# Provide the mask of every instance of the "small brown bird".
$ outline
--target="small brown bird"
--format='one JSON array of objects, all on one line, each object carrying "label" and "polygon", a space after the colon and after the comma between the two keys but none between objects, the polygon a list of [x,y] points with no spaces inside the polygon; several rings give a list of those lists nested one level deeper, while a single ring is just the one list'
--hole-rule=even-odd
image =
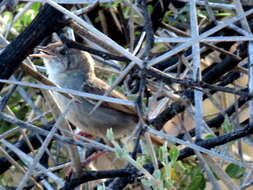
[{"label": "small brown bird", "polygon": [[[48,74],[48,78],[61,87],[77,90],[82,90],[82,91],[99,95],[103,95],[110,86],[100,79],[96,77],[94,69],[94,61],[91,56],[87,53],[76,49],[68,48],[61,42],[55,42],[39,49],[41,53],[34,55],[43,59]],[[94,102],[86,99],[82,99],[81,103],[72,103],[69,109],[70,109],[66,117],[70,122],[82,130],[96,136],[105,137],[108,128],[112,128],[116,138],[119,138],[131,133],[137,122],[137,117],[134,109],[131,107],[106,103],[104,103],[90,115],[89,114],[94,106]],[[59,105],[61,110],[64,111],[69,101],[69,99],[59,93],[55,93],[56,100]],[[110,96],[115,98],[126,99],[126,97],[117,91],[112,91]]]}]

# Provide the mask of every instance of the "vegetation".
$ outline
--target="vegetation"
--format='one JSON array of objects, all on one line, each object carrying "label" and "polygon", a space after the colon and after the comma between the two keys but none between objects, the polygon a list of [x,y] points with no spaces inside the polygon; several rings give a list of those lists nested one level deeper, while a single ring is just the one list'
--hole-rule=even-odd
[{"label": "vegetation", "polygon": [[[253,112],[252,96],[253,88],[252,51],[253,5],[235,0],[191,1],[187,3],[183,0],[133,0],[92,2],[63,5],[59,5],[49,0],[44,4],[37,2],[22,1],[12,4],[8,1],[4,0],[0,2],[0,84],[0,189],[7,189],[13,187],[19,189],[72,189],[83,184],[79,189],[133,189],[176,190],[229,189],[252,189],[251,171],[252,167],[252,143],[251,136],[253,132],[252,120]],[[47,76],[42,60],[30,57],[31,52],[38,53],[36,47],[46,45],[55,40],[55,36],[70,48],[77,48],[90,53],[96,62],[96,75],[118,91],[127,96],[129,101],[115,100],[106,103],[134,108],[139,121],[134,132],[125,139],[116,139],[113,130],[108,130],[106,139],[101,140],[94,137],[90,140],[77,134],[77,126],[71,126],[67,121],[59,122],[62,114],[55,107],[50,88],[53,84],[43,78]],[[82,97],[74,96],[69,89],[64,89],[66,95],[78,102]],[[100,101],[95,97],[88,99],[95,105]],[[91,159],[97,155],[102,155],[96,160]],[[113,156],[109,158],[110,154],[101,151],[112,152]],[[70,14],[75,13],[82,21]],[[61,14],[63,9],[68,11]]]}]

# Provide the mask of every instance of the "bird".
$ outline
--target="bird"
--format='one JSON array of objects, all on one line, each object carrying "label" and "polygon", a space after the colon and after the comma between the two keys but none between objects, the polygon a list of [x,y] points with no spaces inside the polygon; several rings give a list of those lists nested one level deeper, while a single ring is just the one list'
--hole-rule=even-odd
[{"label": "bird", "polygon": [[[95,73],[95,62],[89,53],[76,49],[67,47],[63,42],[55,42],[42,47],[38,47],[40,54],[33,54],[33,57],[38,57],[43,59],[49,79],[61,87],[76,90],[80,90],[88,93],[92,93],[98,95],[103,95],[110,87],[107,83],[97,77]],[[138,118],[134,108],[129,106],[121,105],[116,105],[111,103],[105,102],[93,112],[90,114],[96,103],[90,100],[82,98],[80,102],[75,102],[70,105],[69,110],[66,116],[66,119],[75,126],[89,134],[103,138],[106,137],[107,130],[112,128],[115,138],[119,138],[127,136],[132,132],[138,121]],[[54,93],[54,97],[62,112],[66,109],[70,99],[58,93]],[[118,98],[124,100],[128,100],[125,96],[114,89],[109,96],[114,98]]]}]

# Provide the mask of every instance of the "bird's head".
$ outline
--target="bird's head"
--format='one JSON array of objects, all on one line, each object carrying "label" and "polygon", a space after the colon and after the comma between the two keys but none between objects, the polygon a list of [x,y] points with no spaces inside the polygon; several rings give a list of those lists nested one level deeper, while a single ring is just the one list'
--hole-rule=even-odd
[{"label": "bird's head", "polygon": [[38,57],[42,58],[47,70],[48,74],[56,74],[68,71],[75,70],[82,70],[85,72],[93,72],[94,62],[90,56],[85,54],[86,53],[76,49],[66,47],[63,43],[59,42],[55,42],[43,47],[39,47],[37,48],[40,53],[38,54],[33,54],[30,56],[34,57]]}]

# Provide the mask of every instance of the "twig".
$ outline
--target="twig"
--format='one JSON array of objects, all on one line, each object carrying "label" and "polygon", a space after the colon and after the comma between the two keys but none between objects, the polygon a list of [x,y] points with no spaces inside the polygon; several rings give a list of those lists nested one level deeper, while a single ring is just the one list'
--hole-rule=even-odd
[{"label": "twig", "polygon": [[100,179],[112,178],[121,177],[128,177],[132,175],[132,174],[136,172],[136,170],[131,168],[127,168],[125,169],[114,170],[108,171],[84,171],[81,177],[72,179],[66,182],[63,188],[59,189],[62,190],[67,190],[72,189],[77,186],[81,184],[86,182],[95,180]]},{"label": "twig", "polygon": [[129,59],[122,56],[118,56],[110,54],[111,53],[104,52],[91,48],[85,46],[81,44],[71,40],[65,38],[64,40],[63,38],[63,42],[70,48],[73,48],[82,50],[90,53],[91,54],[99,56],[104,59],[107,60],[114,60],[126,62],[130,62],[130,60]]},{"label": "twig", "polygon": [[[194,109],[195,115],[195,130],[197,141],[201,139],[202,131],[202,127],[203,113],[202,103],[203,93],[195,88],[194,93],[194,97],[195,111]],[[193,58],[192,62],[193,66],[193,80],[196,82],[201,82],[202,78],[200,70],[200,45],[198,42],[192,44],[192,54]],[[199,34],[197,16],[196,4],[196,0],[192,0],[190,3],[190,10],[191,26],[192,40],[197,39],[199,38]]]},{"label": "twig", "polygon": [[58,10],[67,15],[71,18],[77,22],[90,32],[91,32],[97,36],[99,38],[105,43],[110,46],[116,51],[120,52],[120,53],[128,58],[133,61],[141,67],[142,67],[142,61],[138,58],[129,53],[126,49],[119,45],[108,37],[102,33],[97,30],[97,29],[90,25],[86,22],[74,14],[58,4],[51,0],[47,0],[45,1]]},{"label": "twig", "polygon": [[245,16],[251,15],[253,13],[253,9],[250,9],[243,14],[237,17],[233,17],[222,22],[224,23],[220,24],[205,32],[200,35],[199,34],[199,38],[192,39],[191,41],[186,42],[167,52],[162,55],[157,57],[153,59],[148,63],[148,67],[154,66],[156,64],[170,57],[187,48],[188,48],[199,41],[211,35],[229,25],[239,20]]},{"label": "twig", "polygon": [[82,97],[97,100],[102,100],[108,102],[125,105],[127,106],[131,106],[133,107],[134,105],[132,101],[125,100],[103,96],[98,95],[89,93],[83,92],[76,90],[69,89],[63,88],[59,88],[51,86],[41,84],[37,84],[28,82],[21,82],[9,80],[6,80],[0,79],[0,82],[5,83],[13,84],[17,84],[22,86],[26,86],[35,88],[44,89],[50,90],[67,94],[71,94]]},{"label": "twig", "polygon": [[[59,25],[58,19],[63,17],[63,15],[52,7],[50,5],[46,4],[41,10],[37,16],[31,24],[10,44],[1,52],[0,61],[0,71],[1,69],[0,78],[2,79],[6,79],[10,77],[17,69],[20,65],[22,61],[26,58],[33,48],[41,42],[45,37],[49,35],[56,30],[64,26],[64,24]],[[0,91],[2,88],[4,83],[0,83]]]},{"label": "twig", "polygon": [[[207,140],[198,141],[200,142],[197,145],[192,143],[187,142],[183,140],[177,138],[171,135],[163,133],[151,128],[147,128],[147,131],[151,133],[159,136],[171,142],[181,144],[186,146],[188,147],[179,152],[181,153],[180,154],[179,159],[182,159],[183,156],[185,158],[186,151],[188,155],[187,156],[193,155],[194,153],[193,149],[221,159],[225,160],[226,162],[230,162],[245,168],[253,168],[253,166],[248,165],[242,162],[235,160],[230,157],[221,154],[209,149],[210,147],[209,148],[210,144],[212,147],[217,146],[222,144],[215,144],[214,142],[209,144],[208,145],[208,141],[221,141],[221,138],[224,142],[224,137],[230,135],[230,138],[226,139],[226,140],[227,141],[222,143],[224,144],[231,141],[231,137],[237,139],[240,137],[236,136],[232,136],[233,133],[227,134],[222,137],[218,137]],[[252,134],[252,129],[248,129],[251,131],[250,133],[246,134],[248,131],[247,127],[245,130],[239,130],[235,132],[241,133],[242,132],[245,136],[250,134],[251,132]]]},{"label": "twig", "polygon": [[253,94],[251,94],[245,91],[239,90],[241,91],[236,90],[233,88],[225,87],[221,86],[211,85],[201,81],[198,81],[196,82],[190,79],[177,79],[172,77],[167,74],[160,71],[154,68],[150,68],[145,70],[146,73],[158,78],[162,81],[168,84],[177,83],[189,88],[193,88],[199,90],[203,90],[204,92],[206,88],[207,89],[212,90],[217,92],[219,91],[233,94],[246,97],[253,98]]},{"label": "twig", "polygon": [[[33,159],[28,155],[18,149],[13,145],[11,144],[7,141],[3,139],[1,139],[0,142],[4,144],[7,147],[17,154],[21,160],[22,159],[27,165],[30,165],[33,161]],[[60,185],[63,185],[64,184],[64,180],[63,180],[51,172],[49,172],[45,173],[45,174],[52,179],[57,183]],[[46,168],[41,165],[42,164],[37,163],[37,167],[43,171],[47,170],[46,169]]]}]

